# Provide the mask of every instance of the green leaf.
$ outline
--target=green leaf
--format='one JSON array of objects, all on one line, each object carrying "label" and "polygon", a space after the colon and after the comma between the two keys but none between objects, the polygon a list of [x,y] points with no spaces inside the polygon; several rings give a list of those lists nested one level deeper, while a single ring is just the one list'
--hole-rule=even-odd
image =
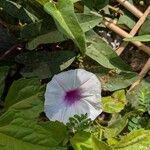
[{"label": "green leaf", "polygon": [[117,24],[121,25],[125,25],[126,26],[130,29],[132,29],[136,23],[135,18],[131,13],[125,10],[124,12],[123,10],[123,14],[120,16],[118,21]]},{"label": "green leaf", "polygon": [[37,77],[41,79],[43,79],[48,78],[61,71],[65,69],[69,66],[70,66],[73,61],[74,61],[75,57],[75,53],[71,51],[59,51],[55,52],[41,51],[36,51],[32,52],[29,52],[18,55],[16,59],[17,62],[25,65],[25,66],[21,72],[21,74],[25,77]]},{"label": "green leaf", "polygon": [[42,20],[41,20],[37,22],[31,23],[21,27],[20,36],[21,39],[28,40],[28,39],[31,40],[31,39],[41,35],[44,34],[45,34],[53,30],[56,30],[56,27],[53,20],[51,18],[47,18]]},{"label": "green leaf", "polygon": [[150,130],[144,130],[140,129],[142,130],[136,130],[131,132],[122,138],[121,141],[117,143],[118,144],[114,146],[115,150],[149,150],[150,148]]},{"label": "green leaf", "polygon": [[5,100],[5,109],[7,109],[14,104],[23,100],[33,97],[37,97],[40,92],[41,87],[40,82],[38,79],[20,79],[18,80],[13,82],[12,86],[10,88]]},{"label": "green leaf", "polygon": [[94,136],[87,132],[80,132],[76,134],[70,141],[72,146],[73,146],[74,150],[112,150],[110,146],[109,146],[105,143],[101,141],[100,141],[94,137]]},{"label": "green leaf", "polygon": [[127,98],[129,102],[132,106],[133,107],[138,110],[141,110],[142,112],[149,111],[150,113],[150,78],[147,78],[145,79],[135,88],[131,91],[127,93]]},{"label": "green leaf", "polygon": [[135,37],[127,38],[123,39],[126,41],[136,41],[149,42],[150,40],[150,34],[146,35],[136,36]]},{"label": "green leaf", "polygon": [[141,27],[139,33],[139,35],[145,35],[146,33],[146,35],[149,34],[150,34],[150,16],[149,14],[148,18]]},{"label": "green leaf", "polygon": [[[39,83],[36,82],[36,80],[30,79],[22,79],[15,83],[15,85],[14,89],[9,89],[14,91],[15,92],[10,93],[15,95],[12,95],[12,99],[17,100],[18,97],[21,100],[10,107],[8,109],[2,116],[0,116],[0,149],[4,150],[7,149],[18,150],[22,149],[27,150],[25,149],[30,150],[30,149],[35,150],[39,149],[42,150],[66,150],[66,148],[60,145],[66,137],[67,136],[66,127],[62,124],[58,122],[44,122],[46,123],[41,122],[38,118],[39,117],[39,113],[43,111],[43,104],[41,94],[41,89],[39,93],[34,92],[39,88],[37,88]],[[19,90],[18,88],[22,88]],[[58,132],[57,134],[55,133]]]},{"label": "green leaf", "polygon": [[91,0],[82,0],[86,6],[90,8],[90,9],[94,9],[92,8],[99,10],[105,7],[109,2],[109,0],[93,0],[95,1]]},{"label": "green leaf", "polygon": [[100,76],[98,72],[97,75],[101,77],[100,78],[102,85],[102,89],[106,91],[115,91],[121,89],[127,88],[129,86],[134,82],[136,81],[138,77],[137,78],[137,73],[131,72],[123,72],[117,73],[112,71],[112,73],[108,73],[103,75],[100,74]]},{"label": "green leaf", "polygon": [[50,1],[48,0],[34,0],[37,1],[39,4],[43,5],[48,2]]},{"label": "green leaf", "polygon": [[86,50],[86,55],[88,56],[97,62],[101,65],[106,68],[114,69],[127,70],[129,71],[130,69],[130,67],[122,61],[122,59],[118,56],[117,55],[109,45],[100,38],[100,36],[98,36],[94,31],[90,31],[86,33],[87,43],[87,45],[89,45]]},{"label": "green leaf", "polygon": [[54,31],[52,31],[42,35],[36,37],[31,40],[26,44],[26,48],[30,50],[31,50],[35,49],[38,45],[42,44],[55,43],[60,42],[68,39],[60,32],[56,30]]},{"label": "green leaf", "polygon": [[93,63],[92,60],[87,60],[89,64],[89,66],[93,66],[90,68],[88,67],[87,69],[91,72],[92,72],[97,75],[97,76],[100,80],[102,85],[102,89],[106,91],[115,91],[120,89],[124,89],[131,85],[133,83],[138,79],[138,74],[134,72],[126,71],[122,71],[120,72],[116,70],[112,70],[105,68],[101,66],[97,63]]},{"label": "green leaf", "polygon": [[43,103],[40,97],[36,96],[32,97],[31,97],[27,99],[25,99],[15,104],[8,109],[0,118],[0,126],[8,125],[10,122],[17,118],[21,118],[20,117],[25,119],[26,120],[31,120],[33,122],[37,122],[37,120],[39,116],[39,115],[43,110]]},{"label": "green leaf", "polygon": [[[3,145],[3,149],[2,150],[8,149],[9,150],[11,147],[11,150],[21,150],[19,149],[28,150],[63,150],[61,149],[66,150],[65,146],[64,148],[59,147],[59,145],[66,136],[66,128],[63,126],[58,124],[49,122],[47,125],[47,127],[43,124],[37,124],[31,120],[25,120],[21,118],[17,118],[10,123],[4,126],[1,126],[0,129],[0,145]],[[57,135],[55,132],[57,128],[57,133]],[[47,128],[48,126],[51,128]],[[60,128],[57,127],[62,127]]]},{"label": "green leaf", "polygon": [[75,3],[81,0],[72,0],[73,3]]},{"label": "green leaf", "polygon": [[86,32],[90,30],[100,23],[102,22],[102,17],[94,14],[89,14],[91,13],[87,14],[79,13],[77,14],[76,14],[81,27],[84,32]]},{"label": "green leaf", "polygon": [[7,0],[3,1],[5,0],[0,0],[0,7],[3,8],[3,11],[4,9],[7,13],[15,18],[17,18],[25,22],[34,22],[38,20],[38,19],[35,15],[31,13],[27,10],[21,5],[20,4],[10,0]]},{"label": "green leaf", "polygon": [[39,115],[43,110],[43,99],[42,94],[43,96],[43,91],[40,85],[40,84],[39,80],[35,79],[19,79],[19,80],[14,82],[10,88],[10,89],[6,98],[5,107],[7,110],[0,118],[0,126],[6,125],[16,118],[20,117],[28,120],[37,121],[37,119]]},{"label": "green leaf", "polygon": [[49,2],[45,4],[44,3],[44,7],[45,11],[53,17],[59,30],[64,34],[66,35],[75,42],[75,43],[79,48],[82,53],[84,53],[86,48],[85,43],[85,36],[83,31],[80,26],[76,16],[74,12],[74,9],[72,0],[59,0],[59,1],[55,3],[54,1]]},{"label": "green leaf", "polygon": [[128,118],[135,113],[131,112],[126,114],[122,117],[121,116],[119,117],[114,119],[114,118],[110,121],[108,127],[105,128],[104,135],[107,139],[113,138],[114,136],[114,138],[119,135],[126,126],[128,122]]},{"label": "green leaf", "polygon": [[81,131],[83,131],[87,129],[91,126],[92,121],[90,118],[89,119],[87,114],[84,115],[83,113],[81,116],[75,115],[74,116],[69,118],[69,122],[66,124],[69,130],[74,133]]},{"label": "green leaf", "polygon": [[7,74],[8,74],[8,71],[9,67],[5,66],[4,67],[0,67],[0,97],[1,99],[1,95],[2,95],[5,83],[5,79]]},{"label": "green leaf", "polygon": [[124,90],[119,90],[121,91],[117,91],[112,94],[112,96],[103,97],[102,99],[103,111],[109,113],[117,113],[121,111],[124,107],[126,103],[126,99],[125,92]]}]

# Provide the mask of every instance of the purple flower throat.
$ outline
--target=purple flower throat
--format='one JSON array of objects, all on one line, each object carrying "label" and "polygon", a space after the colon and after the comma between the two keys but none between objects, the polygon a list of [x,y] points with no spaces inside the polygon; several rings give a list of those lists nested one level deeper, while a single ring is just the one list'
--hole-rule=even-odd
[{"label": "purple flower throat", "polygon": [[80,100],[81,100],[82,96],[81,95],[81,89],[77,89],[79,88],[71,90],[70,90],[65,93],[64,100],[65,101],[67,105],[71,105]]}]

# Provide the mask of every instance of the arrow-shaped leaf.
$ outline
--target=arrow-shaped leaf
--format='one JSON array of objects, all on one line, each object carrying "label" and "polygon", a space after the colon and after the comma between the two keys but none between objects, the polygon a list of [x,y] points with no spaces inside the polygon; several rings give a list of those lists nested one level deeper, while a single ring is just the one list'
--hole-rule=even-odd
[{"label": "arrow-shaped leaf", "polygon": [[85,51],[85,36],[83,31],[80,26],[77,18],[74,12],[74,9],[72,0],[60,0],[57,2],[49,2],[44,5],[44,7],[45,11],[53,17],[56,23],[58,28],[62,33],[66,35],[75,42],[75,43],[79,48],[82,53],[86,52]]}]

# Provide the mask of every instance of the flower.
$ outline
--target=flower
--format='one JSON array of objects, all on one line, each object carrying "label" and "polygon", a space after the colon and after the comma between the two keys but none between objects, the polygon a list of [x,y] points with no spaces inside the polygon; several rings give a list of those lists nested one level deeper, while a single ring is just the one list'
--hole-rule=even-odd
[{"label": "flower", "polygon": [[60,73],[54,76],[50,82],[47,85],[45,96],[44,110],[46,114],[46,115],[50,120],[54,121],[56,120],[64,123],[65,125],[69,120],[69,118],[74,116],[75,114],[79,115],[88,113],[88,118],[90,118],[93,120],[102,112],[101,103],[100,104],[101,98],[101,84],[97,77],[93,73],[86,71],[82,69],[74,69],[76,70],[71,70]]}]

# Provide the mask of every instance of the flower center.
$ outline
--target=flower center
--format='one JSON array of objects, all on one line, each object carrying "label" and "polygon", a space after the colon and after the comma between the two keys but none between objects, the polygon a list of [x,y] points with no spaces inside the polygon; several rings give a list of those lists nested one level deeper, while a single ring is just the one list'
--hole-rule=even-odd
[{"label": "flower center", "polygon": [[68,105],[72,105],[73,104],[81,99],[81,90],[79,89],[75,89],[73,90],[67,91],[65,95],[64,100]]}]

